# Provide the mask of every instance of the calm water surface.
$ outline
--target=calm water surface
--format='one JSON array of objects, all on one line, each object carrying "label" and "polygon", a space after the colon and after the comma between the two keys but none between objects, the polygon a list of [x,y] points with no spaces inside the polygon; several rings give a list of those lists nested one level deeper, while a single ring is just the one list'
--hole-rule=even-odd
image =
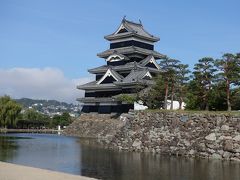
[{"label": "calm water surface", "polygon": [[240,180],[240,163],[236,162],[224,162],[216,160],[197,160],[156,155],[148,154],[134,153],[120,152],[107,150],[94,146],[95,142],[93,140],[89,140],[55,135],[37,134],[9,134],[5,135],[0,135],[0,161],[8,162],[46,169],[65,172],[68,173],[93,177],[103,179],[126,180],[150,180],[154,179],[165,180]]}]

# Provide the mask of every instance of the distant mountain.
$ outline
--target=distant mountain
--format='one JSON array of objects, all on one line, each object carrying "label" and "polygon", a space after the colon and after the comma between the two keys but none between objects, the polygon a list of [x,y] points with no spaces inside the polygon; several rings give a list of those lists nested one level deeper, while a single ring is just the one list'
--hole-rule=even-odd
[{"label": "distant mountain", "polygon": [[42,104],[42,106],[59,106],[72,107],[76,105],[65,103],[67,102],[60,102],[56,100],[38,100],[27,98],[22,98],[20,99],[15,99],[17,102],[21,104],[25,107],[26,107],[26,108],[31,106],[35,104]]}]

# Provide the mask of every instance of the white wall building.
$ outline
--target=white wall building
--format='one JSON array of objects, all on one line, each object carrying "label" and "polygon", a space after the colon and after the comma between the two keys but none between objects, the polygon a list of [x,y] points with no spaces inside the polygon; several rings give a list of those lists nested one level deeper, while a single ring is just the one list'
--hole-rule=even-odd
[{"label": "white wall building", "polygon": [[[180,105],[178,101],[173,101],[173,110],[178,110],[180,107]],[[168,104],[167,105],[167,109],[170,110],[171,104],[171,100],[167,100]],[[182,108],[180,109],[185,109],[186,104],[183,102],[182,104]]]}]

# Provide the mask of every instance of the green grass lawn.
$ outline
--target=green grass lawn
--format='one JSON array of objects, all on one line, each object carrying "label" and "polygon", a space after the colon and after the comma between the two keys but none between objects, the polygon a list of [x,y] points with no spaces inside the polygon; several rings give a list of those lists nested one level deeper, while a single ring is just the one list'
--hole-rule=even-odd
[{"label": "green grass lawn", "polygon": [[240,116],[240,111],[202,111],[198,110],[200,111],[196,110],[171,110],[155,109],[148,109],[143,111],[148,112],[172,112],[186,114],[202,114],[217,115],[221,114],[222,115]]}]

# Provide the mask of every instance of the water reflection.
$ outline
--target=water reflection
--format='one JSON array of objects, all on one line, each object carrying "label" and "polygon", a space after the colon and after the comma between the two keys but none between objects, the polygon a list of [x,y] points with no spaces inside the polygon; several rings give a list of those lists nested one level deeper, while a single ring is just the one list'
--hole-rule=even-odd
[{"label": "water reflection", "polygon": [[133,179],[143,180],[148,179],[175,180],[192,180],[190,179],[199,180],[217,180],[239,180],[240,174],[239,167],[240,169],[240,165],[239,163],[215,161],[187,159],[183,158],[169,157],[157,155],[134,153],[105,151],[100,149],[94,151],[90,148],[86,147],[82,147],[82,155],[83,153],[82,162],[83,165],[82,170],[82,174],[94,177],[99,177],[103,179],[114,179],[118,180],[129,179],[135,180]]},{"label": "water reflection", "polygon": [[[22,137],[20,138],[11,138],[1,137],[3,144],[10,144],[14,143],[14,147],[18,148],[10,159],[9,156],[4,156],[4,153],[0,158],[4,161],[11,162],[24,165],[52,170],[60,171],[75,174],[80,174],[81,164],[81,151],[80,147],[75,138],[70,138],[56,135],[36,134],[9,134],[8,136]],[[8,148],[8,151],[12,149]]]},{"label": "water reflection", "polygon": [[17,151],[18,146],[17,145],[15,141],[14,142],[15,137],[1,137],[0,140],[0,161],[4,161],[11,160],[15,155]]},{"label": "water reflection", "polygon": [[[54,170],[94,177],[103,179],[130,180],[156,179],[167,180],[186,180],[190,179],[199,180],[216,180],[214,179],[223,180],[239,180],[240,174],[240,163],[203,160],[190,159],[170,157],[148,154],[121,152],[106,150],[99,147],[94,140],[73,138],[54,135],[19,134],[15,134],[14,137],[24,137],[19,139],[13,138],[0,137],[0,160],[37,167]],[[30,137],[32,139],[25,139]]]}]

